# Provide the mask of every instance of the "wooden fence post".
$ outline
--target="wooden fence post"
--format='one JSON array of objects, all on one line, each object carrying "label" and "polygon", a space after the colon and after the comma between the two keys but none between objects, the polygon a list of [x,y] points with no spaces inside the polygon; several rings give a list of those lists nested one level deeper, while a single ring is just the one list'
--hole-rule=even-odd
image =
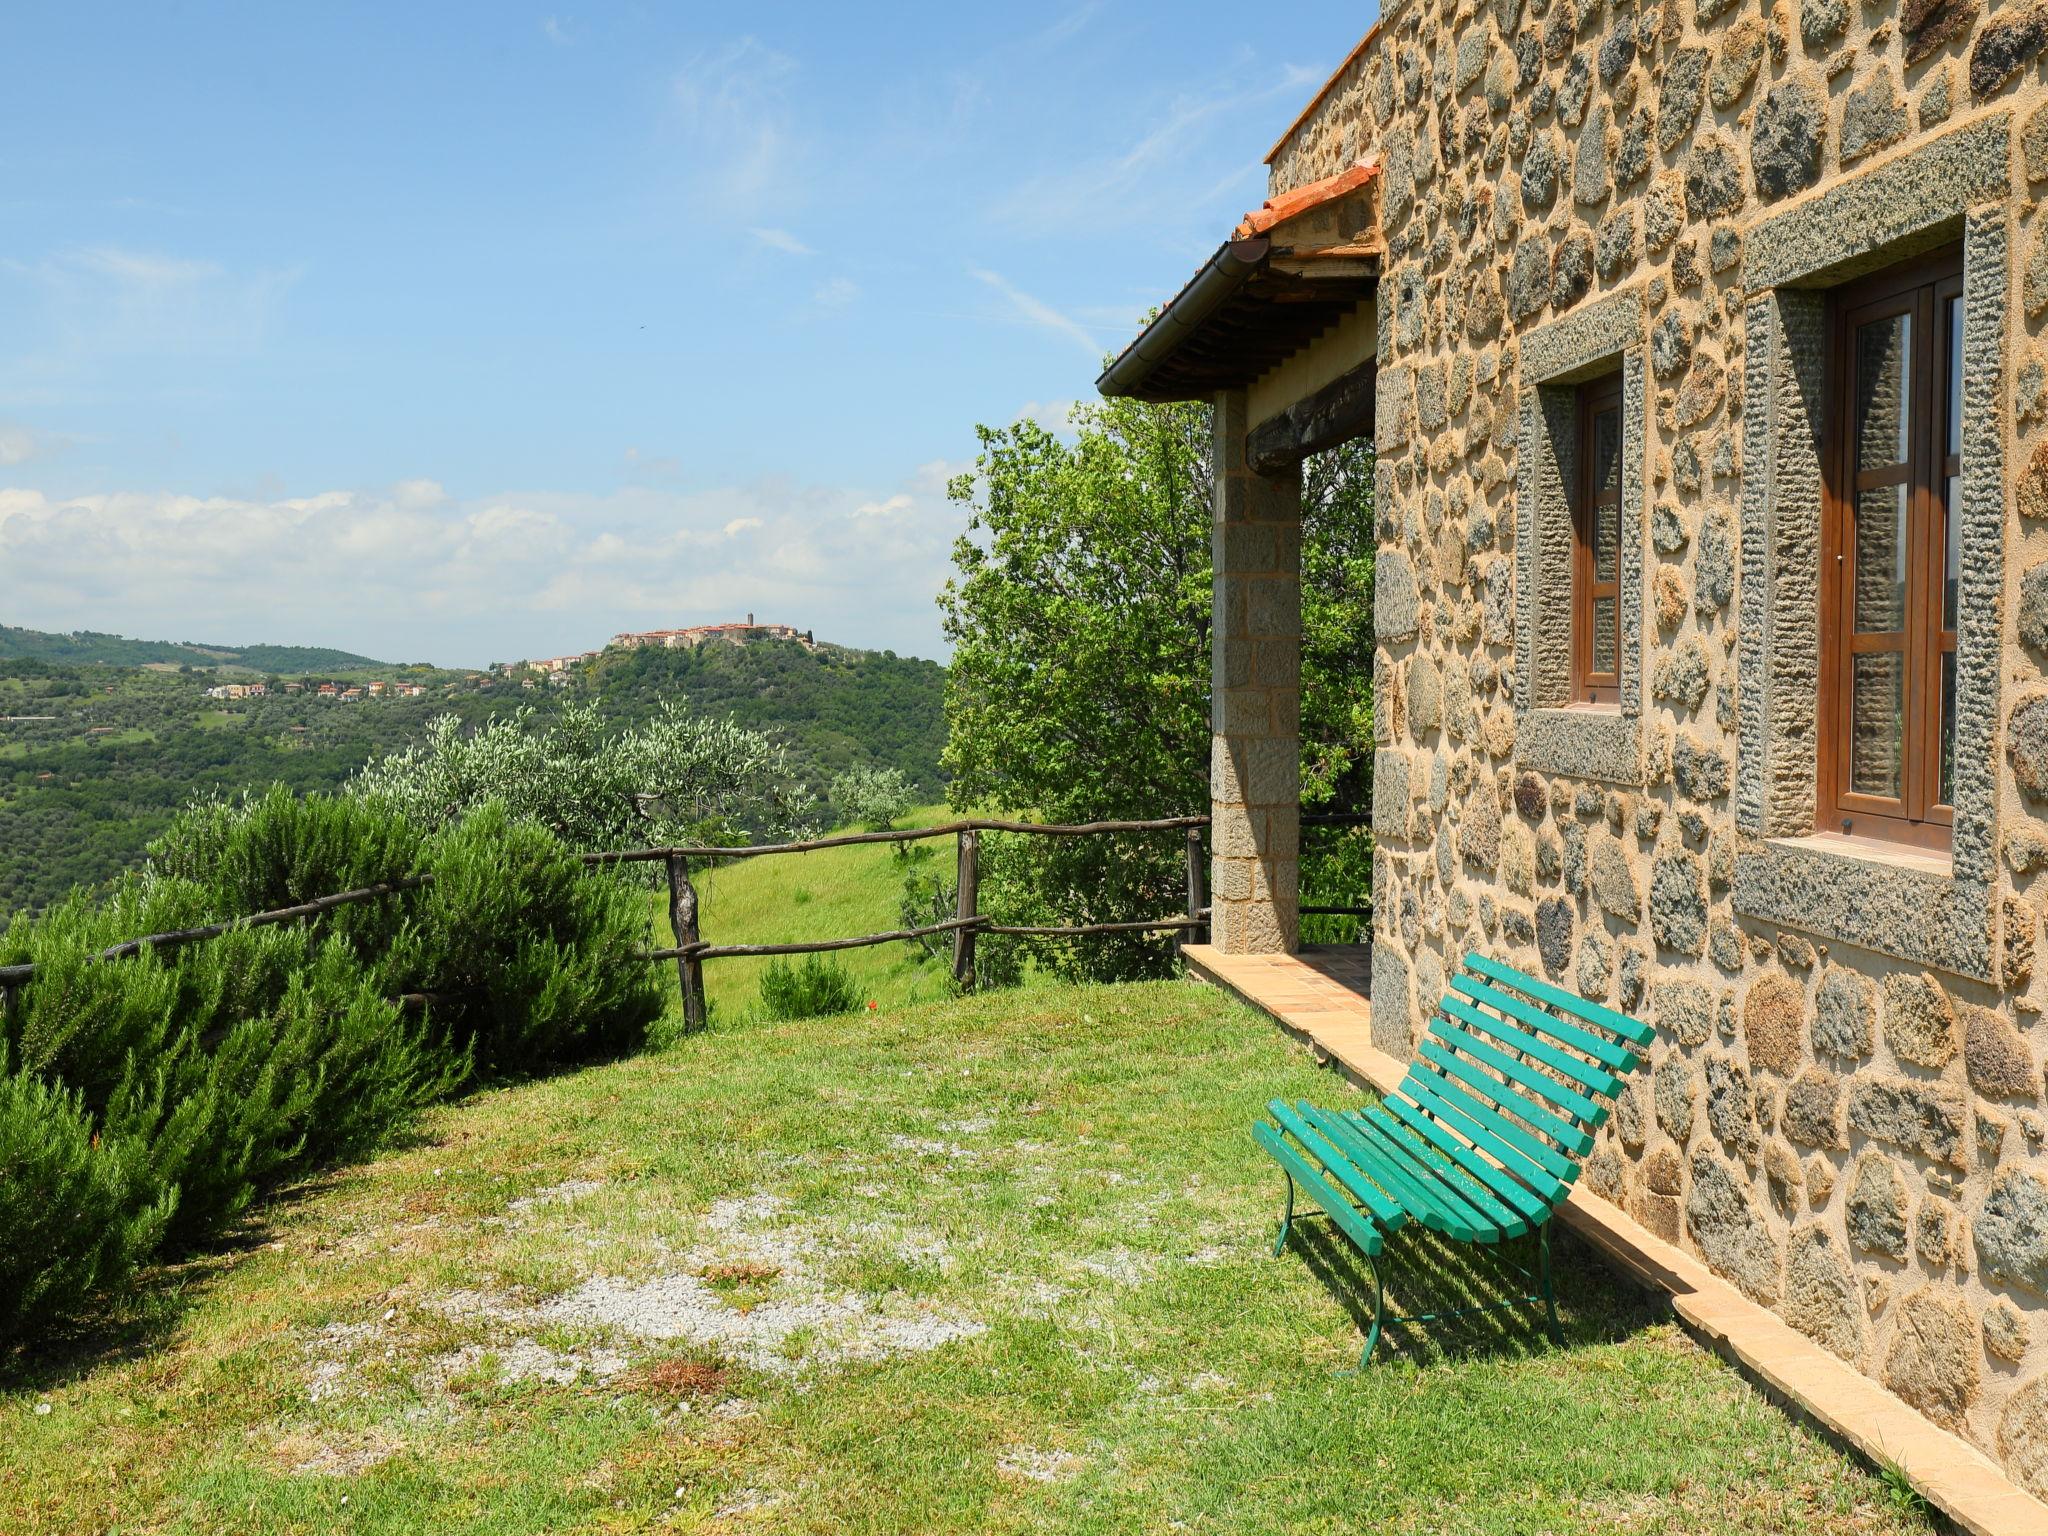
[{"label": "wooden fence post", "polygon": [[1192,926],[1181,930],[1182,938],[1177,947],[1184,950],[1189,942],[1208,942],[1208,924],[1197,928],[1204,902],[1204,866],[1202,833],[1200,826],[1189,826],[1185,835],[1186,863],[1186,914]]},{"label": "wooden fence post", "polygon": [[[697,893],[689,878],[687,860],[672,854],[666,861],[670,894],[670,914],[677,946],[690,946],[700,942]],[[677,957],[678,974],[684,1009],[684,1025],[687,1032],[701,1029],[707,1021],[701,960],[694,955],[684,954]]]},{"label": "wooden fence post", "polygon": [[[957,918],[964,921],[978,916],[978,833],[970,828],[958,834],[956,871],[957,879]],[[972,991],[975,984],[975,956],[976,930],[970,926],[955,929],[953,974],[956,982],[963,990]]]}]

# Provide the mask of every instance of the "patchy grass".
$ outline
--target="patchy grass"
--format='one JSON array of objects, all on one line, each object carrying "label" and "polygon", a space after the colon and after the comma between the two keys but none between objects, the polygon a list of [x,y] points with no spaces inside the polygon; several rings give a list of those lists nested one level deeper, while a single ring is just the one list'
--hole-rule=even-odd
[{"label": "patchy grass", "polygon": [[[1024,991],[846,1018],[720,1028],[639,1059],[483,1095],[433,1114],[420,1140],[278,1208],[242,1251],[179,1278],[125,1339],[63,1361],[26,1362],[0,1397],[0,1531],[491,1533],[671,1530],[790,1532],[1906,1532],[1928,1528],[1883,1479],[1793,1422],[1568,1241],[1559,1243],[1567,1347],[1553,1350],[1523,1313],[1397,1332],[1369,1373],[1338,1375],[1358,1353],[1361,1269],[1311,1224],[1297,1252],[1267,1256],[1281,1190],[1245,1127],[1270,1093],[1350,1096],[1263,1022],[1209,990],[1165,984]],[[1488,1284],[1469,1252],[1399,1245],[1395,1302]]]}]

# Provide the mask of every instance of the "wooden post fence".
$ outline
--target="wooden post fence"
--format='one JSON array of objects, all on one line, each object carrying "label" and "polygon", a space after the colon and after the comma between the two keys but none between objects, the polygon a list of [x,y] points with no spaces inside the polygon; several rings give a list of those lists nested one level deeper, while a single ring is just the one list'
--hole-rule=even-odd
[{"label": "wooden post fence", "polygon": [[978,832],[971,828],[960,831],[957,838],[957,896],[956,917],[963,925],[955,930],[953,972],[956,983],[964,990],[973,990],[975,983],[975,955],[977,928],[966,925],[978,916]]},{"label": "wooden post fence", "polygon": [[[1201,829],[1210,818],[1197,815],[1152,820],[1056,824],[980,819],[919,828],[826,837],[776,845],[651,847],[582,853],[579,861],[593,867],[664,862],[676,945],[641,952],[647,961],[676,960],[686,1029],[702,1029],[708,1021],[702,962],[713,958],[821,953],[953,934],[953,975],[965,990],[976,985],[976,938],[983,933],[1026,938],[1064,938],[1127,932],[1176,933],[1179,945],[1208,930]],[[712,868],[719,861],[885,842],[902,843],[951,835],[957,838],[957,917],[919,927],[847,938],[790,943],[711,945],[702,940],[699,894],[689,876],[690,859]],[[1186,832],[1187,914],[1154,920],[1006,926],[978,912],[978,847],[983,830],[1068,838],[1172,830]],[[314,919],[342,906],[380,899],[429,886],[434,876],[421,873],[212,924],[128,940],[106,948],[91,958],[104,962],[215,938],[236,930]],[[20,1005],[20,989],[35,979],[35,962],[0,963],[0,1015]],[[459,994],[422,991],[395,1000],[409,1008],[425,1008]],[[1369,913],[1368,907],[1303,907],[1302,912]]]},{"label": "wooden post fence", "polygon": [[707,1020],[701,959],[690,950],[701,945],[697,891],[689,879],[687,858],[672,854],[666,861],[670,898],[670,915],[679,953],[675,956],[684,1010],[684,1026],[687,1032],[702,1029]]}]

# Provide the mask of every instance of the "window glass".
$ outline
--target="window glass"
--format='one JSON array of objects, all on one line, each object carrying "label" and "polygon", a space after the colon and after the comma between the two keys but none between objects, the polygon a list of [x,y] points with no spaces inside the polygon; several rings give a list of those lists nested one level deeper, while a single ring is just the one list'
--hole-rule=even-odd
[{"label": "window glass", "polygon": [[1617,604],[1614,598],[1596,598],[1592,604],[1592,672],[1609,675],[1618,671],[1617,643],[1618,639]]},{"label": "window glass", "polygon": [[1959,247],[1847,283],[1831,300],[1830,404],[1824,600],[1826,660],[1821,692],[1826,707],[1819,763],[1823,827],[1937,847],[1950,845],[1956,764],[1956,630],[1960,597],[1959,497],[1962,473],[1962,261]]},{"label": "window glass", "polygon": [[1854,505],[1855,540],[1854,625],[1858,633],[1891,633],[1904,626],[1907,565],[1909,487],[1903,484],[1874,488],[1857,493]]},{"label": "window glass", "polygon": [[1858,328],[1856,347],[1855,438],[1859,471],[1905,463],[1910,456],[1910,384],[1911,316],[1900,313],[1870,322]]},{"label": "window glass", "polygon": [[1956,658],[1952,650],[1942,656],[1942,704],[1938,801],[1947,806],[1953,803],[1955,728]]},{"label": "window glass", "polygon": [[1851,687],[1850,756],[1850,788],[1857,794],[1889,798],[1898,798],[1902,789],[1902,749],[1904,721],[1904,670],[1899,652],[1874,652],[1854,656]]}]

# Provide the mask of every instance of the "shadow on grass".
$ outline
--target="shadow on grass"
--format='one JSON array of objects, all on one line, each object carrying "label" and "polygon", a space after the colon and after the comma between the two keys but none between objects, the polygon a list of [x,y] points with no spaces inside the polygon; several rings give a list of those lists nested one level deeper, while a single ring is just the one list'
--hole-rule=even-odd
[{"label": "shadow on grass", "polygon": [[[1535,1292],[1536,1243],[1527,1238],[1502,1246],[1454,1243],[1421,1228],[1408,1228],[1389,1241],[1377,1260],[1385,1289],[1387,1320],[1374,1359],[1403,1358],[1418,1364],[1537,1355],[1551,1349],[1541,1303],[1504,1307],[1493,1304]],[[1552,1269],[1564,1348],[1620,1341],[1669,1317],[1669,1302],[1608,1270],[1591,1248],[1560,1226],[1552,1234]],[[1297,1214],[1286,1255],[1298,1258],[1346,1311],[1358,1329],[1360,1346],[1373,1317],[1373,1275],[1362,1255],[1321,1213]],[[1421,1321],[1394,1321],[1422,1314],[1437,1314]]]},{"label": "shadow on grass", "polygon": [[[323,1169],[295,1183],[264,1192],[254,1209],[229,1230],[208,1235],[203,1243],[184,1255],[146,1267],[98,1307],[48,1325],[33,1338],[0,1346],[0,1392],[54,1392],[102,1368],[141,1358],[169,1345],[189,1310],[238,1267],[244,1258],[276,1240],[278,1218],[328,1191],[362,1167],[358,1162]],[[434,1139],[415,1128],[399,1133],[381,1146],[376,1155],[430,1143]]]}]

